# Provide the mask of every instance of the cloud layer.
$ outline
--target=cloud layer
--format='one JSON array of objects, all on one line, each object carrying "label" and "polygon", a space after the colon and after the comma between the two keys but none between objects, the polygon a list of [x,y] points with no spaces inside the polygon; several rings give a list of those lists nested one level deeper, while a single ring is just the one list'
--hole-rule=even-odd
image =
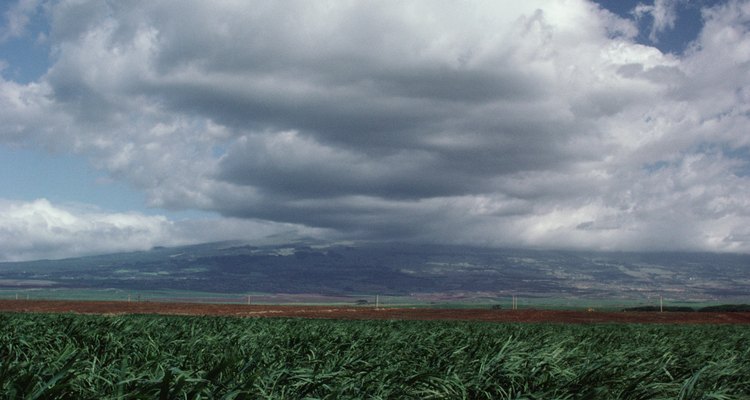
[{"label": "cloud layer", "polygon": [[266,243],[275,236],[279,240],[321,236],[324,232],[313,229],[299,230],[295,226],[227,218],[218,219],[212,218],[172,221],[162,216],[150,216],[137,213],[108,213],[89,206],[73,205],[62,206],[53,204],[44,198],[29,202],[0,200],[0,261],[16,261],[47,258],[54,259],[113,252],[146,250],[159,245],[173,246],[220,240],[235,240],[239,238],[260,243]]},{"label": "cloud layer", "polygon": [[[28,84],[0,80],[0,141],[78,153],[89,157],[95,165],[143,190],[154,208],[212,210],[225,217],[300,229],[317,228],[341,237],[518,246],[629,250],[652,249],[750,251],[748,120],[750,99],[750,3],[734,1],[704,11],[705,27],[683,56],[670,55],[636,42],[637,26],[586,1],[420,1],[385,3],[363,1],[213,2],[181,1],[149,2],[58,1],[42,8],[49,18],[53,64],[41,80]],[[639,11],[654,16],[654,33],[675,24],[670,1],[659,1]],[[147,221],[145,229],[160,229],[167,221]]]}]

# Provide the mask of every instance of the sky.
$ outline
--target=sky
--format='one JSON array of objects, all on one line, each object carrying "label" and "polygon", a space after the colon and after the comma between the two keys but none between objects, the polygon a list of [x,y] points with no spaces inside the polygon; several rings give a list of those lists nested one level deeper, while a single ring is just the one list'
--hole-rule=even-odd
[{"label": "sky", "polygon": [[735,0],[398,1],[180,1],[22,0],[0,2],[0,261],[57,258],[223,240],[263,241],[314,238],[325,240],[382,240],[548,249],[750,252],[750,2]]}]

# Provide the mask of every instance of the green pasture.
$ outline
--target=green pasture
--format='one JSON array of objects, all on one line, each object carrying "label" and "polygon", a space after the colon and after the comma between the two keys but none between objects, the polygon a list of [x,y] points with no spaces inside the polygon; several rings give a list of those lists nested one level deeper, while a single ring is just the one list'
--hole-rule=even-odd
[{"label": "green pasture", "polygon": [[[249,296],[250,303],[270,305],[277,304],[348,306],[356,305],[359,299],[367,302],[360,307],[374,307],[377,301],[381,307],[469,308],[484,308],[499,307],[510,310],[512,303],[511,296],[488,296],[444,297],[420,295],[408,296],[396,296],[369,294],[352,294],[332,296],[318,295],[280,295],[253,292],[245,293],[222,293],[178,290],[149,290],[97,289],[43,288],[0,288],[0,299],[115,301],[167,301],[209,303],[225,303],[246,304]],[[575,297],[561,298],[517,295],[518,309],[577,310],[616,311],[626,308],[640,306],[659,306],[659,298],[579,298]],[[737,304],[750,303],[750,298],[725,299],[713,301],[703,299],[694,301],[676,300],[664,297],[664,306],[687,306],[697,309],[703,307],[721,304]]]}]

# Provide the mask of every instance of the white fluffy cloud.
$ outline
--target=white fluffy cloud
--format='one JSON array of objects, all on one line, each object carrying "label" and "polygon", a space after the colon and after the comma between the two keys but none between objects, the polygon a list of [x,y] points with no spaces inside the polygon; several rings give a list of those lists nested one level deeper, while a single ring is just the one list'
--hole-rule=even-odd
[{"label": "white fluffy cloud", "polygon": [[137,213],[108,213],[86,206],[64,206],[52,204],[46,198],[28,202],[0,200],[0,261],[13,261],[46,258],[52,259],[111,252],[146,250],[159,245],[180,245],[219,240],[235,240],[239,238],[260,242],[271,236],[279,236],[292,239],[302,236],[311,237],[325,233],[312,229],[300,229],[296,226],[226,218],[220,219],[213,218],[192,220],[171,221],[162,216],[150,216]]},{"label": "white fluffy cloud", "polygon": [[151,247],[156,240],[163,240],[172,229],[168,221],[162,217],[151,217],[135,214],[106,214],[88,210],[81,210],[77,212],[54,206],[48,200],[41,199],[33,202],[0,202],[0,239],[2,243],[0,260],[15,260],[33,258],[54,258],[106,251],[142,250]]},{"label": "white fluffy cloud", "polygon": [[[747,200],[750,196],[748,120],[750,99],[750,3],[734,1],[704,11],[705,26],[698,40],[680,57],[635,42],[636,25],[584,0],[540,1],[283,2],[181,1],[139,2],[59,1],[50,6],[53,65],[40,81],[25,85],[0,80],[0,141],[38,145],[85,155],[101,168],[143,190],[154,207],[216,211],[225,217],[322,230],[345,237],[522,246],[604,249],[675,249],[749,251]],[[652,14],[656,33],[674,24],[672,1],[659,1],[637,12]]]}]

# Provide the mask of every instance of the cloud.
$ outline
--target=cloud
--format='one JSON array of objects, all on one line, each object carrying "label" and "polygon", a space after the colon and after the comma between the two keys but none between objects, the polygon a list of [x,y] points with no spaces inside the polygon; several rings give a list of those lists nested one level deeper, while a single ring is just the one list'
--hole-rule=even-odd
[{"label": "cloud", "polygon": [[[748,2],[733,1],[704,11],[705,27],[693,47],[678,57],[635,42],[636,25],[583,0],[559,2],[304,2],[221,2],[179,1],[115,3],[62,1],[51,6],[50,42],[55,62],[40,80],[26,85],[0,80],[0,141],[39,146],[88,156],[96,166],[144,191],[153,207],[213,211],[232,221],[260,221],[351,238],[384,239],[519,246],[607,249],[685,249],[749,251],[745,200],[749,194],[747,167],[750,39],[748,35]],[[674,2],[659,1],[639,12],[654,16],[654,35],[674,25]]]},{"label": "cloud", "polygon": [[74,205],[62,206],[53,204],[44,198],[28,202],[0,200],[0,261],[15,261],[48,258],[52,259],[113,252],[146,250],[159,245],[174,246],[220,240],[243,240],[262,242],[272,236],[282,236],[291,240],[302,236],[313,237],[322,233],[313,229],[305,229],[297,226],[246,220],[209,218],[203,219],[172,221],[163,216],[151,216],[138,213],[109,213],[84,205]]},{"label": "cloud", "polygon": [[151,217],[135,214],[106,214],[88,210],[74,211],[54,206],[47,200],[42,199],[27,203],[3,201],[0,205],[0,259],[11,260],[34,258],[53,258],[105,251],[143,250],[151,247],[156,240],[163,239],[171,229],[168,222],[162,217]]},{"label": "cloud", "polygon": [[633,10],[633,13],[637,19],[643,18],[645,15],[649,15],[653,20],[649,35],[649,39],[653,43],[658,43],[658,34],[674,28],[677,17],[677,6],[680,0],[655,0],[653,5],[647,5],[639,2]]},{"label": "cloud", "polygon": [[4,22],[0,28],[0,43],[1,43],[10,39],[22,36],[27,33],[27,27],[31,20],[31,15],[35,14],[37,9],[41,4],[41,0],[19,0],[16,4],[12,5],[3,15]]}]

